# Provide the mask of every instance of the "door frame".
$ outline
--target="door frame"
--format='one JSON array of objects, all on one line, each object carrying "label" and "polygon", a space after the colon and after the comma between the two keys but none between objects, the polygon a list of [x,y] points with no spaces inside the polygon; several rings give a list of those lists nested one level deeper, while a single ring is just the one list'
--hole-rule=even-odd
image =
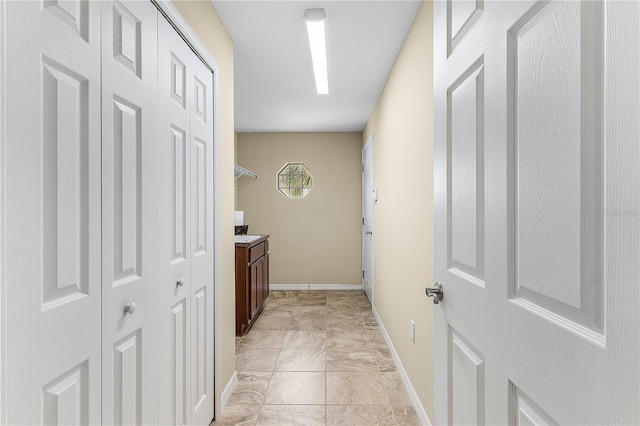
[{"label": "door frame", "polygon": [[214,204],[213,211],[214,255],[214,304],[213,308],[214,326],[214,417],[218,417],[222,413],[221,392],[224,386],[221,382],[221,366],[222,352],[221,336],[220,273],[220,246],[220,195],[221,191],[220,184],[220,137],[219,128],[220,68],[218,63],[175,7],[170,0],[151,0],[189,46],[212,72],[213,76],[213,181]]},{"label": "door frame", "polygon": [[0,21],[3,25],[0,31],[0,424],[7,424],[6,413],[5,407],[6,385],[5,377],[6,365],[6,325],[4,318],[6,298],[6,280],[4,274],[4,254],[6,253],[5,244],[5,207],[4,203],[5,197],[5,182],[4,178],[5,162],[5,149],[6,133],[5,124],[6,120],[5,115],[6,108],[5,91],[5,37],[6,25],[4,25],[5,19],[5,9],[7,6],[7,2],[0,2]]},{"label": "door frame", "polygon": [[[363,274],[362,281],[363,291],[365,291],[365,280],[364,276],[365,266],[365,251],[366,237],[364,225],[364,221],[366,205],[366,197],[372,194],[365,194],[364,166],[364,152],[367,148],[371,150],[371,156],[370,156],[372,176],[372,187],[374,187],[373,183],[374,149],[374,135],[371,134],[362,148],[362,172],[361,176],[362,184],[362,215],[363,221],[361,230],[362,236],[362,266]],[[373,231],[374,225],[374,221],[372,217],[371,228],[372,232],[371,237],[371,274],[370,278],[371,286],[371,300],[370,300],[372,307],[374,304],[375,297],[374,274],[374,245],[375,243]],[[373,217],[373,210],[372,208],[372,215]]]}]

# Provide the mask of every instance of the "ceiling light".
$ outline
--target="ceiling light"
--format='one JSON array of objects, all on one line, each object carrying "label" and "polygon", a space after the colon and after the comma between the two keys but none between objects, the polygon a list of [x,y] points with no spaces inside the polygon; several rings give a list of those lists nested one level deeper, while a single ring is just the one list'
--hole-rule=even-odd
[{"label": "ceiling light", "polygon": [[324,21],[326,17],[325,9],[319,9],[309,9],[305,10],[304,17],[306,21],[315,78],[317,94],[328,94],[328,86],[327,63]]}]

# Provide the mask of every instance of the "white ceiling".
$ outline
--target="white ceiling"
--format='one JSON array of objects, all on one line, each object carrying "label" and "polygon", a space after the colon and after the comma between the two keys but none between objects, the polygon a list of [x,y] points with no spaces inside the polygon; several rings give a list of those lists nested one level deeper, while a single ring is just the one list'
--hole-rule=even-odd
[{"label": "white ceiling", "polygon": [[[302,132],[361,131],[368,120],[418,10],[421,4],[421,0],[363,1],[310,0],[304,1],[270,1],[212,0],[235,45],[235,127],[237,132]],[[305,9],[320,7],[326,10],[327,17],[325,21],[327,44],[329,95],[317,95],[303,14]]]}]

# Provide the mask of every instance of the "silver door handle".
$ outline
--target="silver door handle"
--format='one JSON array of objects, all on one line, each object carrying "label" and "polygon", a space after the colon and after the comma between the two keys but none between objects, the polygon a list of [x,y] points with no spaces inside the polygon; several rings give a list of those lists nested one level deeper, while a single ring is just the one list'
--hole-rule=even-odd
[{"label": "silver door handle", "polygon": [[136,310],[137,307],[135,302],[131,302],[127,304],[124,309],[124,313],[129,314],[134,314]]},{"label": "silver door handle", "polygon": [[441,284],[442,283],[436,282],[434,288],[426,288],[425,291],[427,296],[429,297],[433,297],[433,303],[435,304],[439,304],[439,302],[443,300],[443,288]]},{"label": "silver door handle", "polygon": [[177,282],[178,283],[176,283],[178,287],[183,287],[185,283],[184,280],[184,278],[180,278]]}]

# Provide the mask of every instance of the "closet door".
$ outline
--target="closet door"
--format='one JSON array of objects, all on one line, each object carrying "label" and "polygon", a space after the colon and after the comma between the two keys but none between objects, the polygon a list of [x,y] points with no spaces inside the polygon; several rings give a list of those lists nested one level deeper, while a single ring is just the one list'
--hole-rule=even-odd
[{"label": "closet door", "polygon": [[158,15],[158,49],[159,107],[158,138],[159,160],[158,179],[159,209],[159,312],[160,340],[159,351],[160,375],[159,380],[160,402],[160,424],[182,425],[190,424],[189,407],[191,389],[189,385],[190,359],[190,323],[191,299],[189,290],[191,281],[190,270],[191,253],[190,246],[191,224],[190,181],[191,136],[189,111],[192,87],[188,82],[191,71],[190,49],[163,17]]},{"label": "closet door", "polygon": [[91,2],[46,2],[2,2],[3,20],[0,29],[5,49],[3,78],[6,82],[3,104],[6,121],[4,144],[2,202],[3,210],[2,239],[4,298],[2,325],[6,327],[3,335],[3,374],[7,392],[3,394],[3,419],[8,424],[95,424],[100,422],[100,128],[100,38],[99,5]]},{"label": "closet door", "polygon": [[160,424],[177,424],[208,425],[213,417],[213,279],[212,226],[213,222],[212,151],[212,74],[164,18],[158,16],[159,42],[158,64],[159,80],[159,172],[160,222],[159,231],[160,269],[159,314],[160,336]]},{"label": "closet door", "polygon": [[157,313],[158,293],[157,232],[157,105],[157,10],[149,1],[114,2],[102,2],[102,70],[103,74],[102,111],[103,241],[102,283],[103,297],[103,353],[102,420],[104,424],[158,424],[158,334]]},{"label": "closet door", "polygon": [[192,302],[191,321],[191,387],[192,391],[191,408],[192,412],[191,425],[208,425],[213,417],[214,402],[213,387],[214,332],[213,323],[213,276],[214,272],[213,237],[213,74],[192,51],[191,53],[192,69],[193,77],[190,83],[193,89],[190,115],[191,121],[191,268],[190,295]]}]

